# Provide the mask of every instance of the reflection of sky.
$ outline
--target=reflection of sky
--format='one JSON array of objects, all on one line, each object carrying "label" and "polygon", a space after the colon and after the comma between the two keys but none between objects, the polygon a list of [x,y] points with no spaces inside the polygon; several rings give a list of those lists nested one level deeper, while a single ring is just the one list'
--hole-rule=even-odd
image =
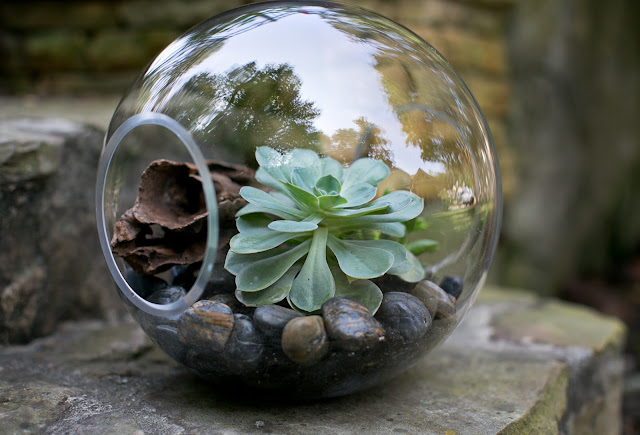
[{"label": "reflection of sky", "polygon": [[[254,28],[250,32],[238,33],[227,40],[214,54],[195,66],[183,80],[202,73],[219,74],[255,61],[258,68],[263,68],[268,65],[289,64],[302,81],[300,95],[302,100],[313,102],[320,114],[314,121],[316,127],[329,137],[339,129],[357,128],[353,121],[361,117],[381,128],[384,136],[390,143],[395,166],[413,175],[419,169],[432,174],[446,171],[440,162],[422,162],[419,147],[406,146],[406,137],[402,130],[402,126],[390,106],[378,72],[374,67],[376,50],[374,46],[355,42],[344,33],[334,28],[319,15],[311,14],[293,14]],[[303,37],[296,35],[313,35]]]}]

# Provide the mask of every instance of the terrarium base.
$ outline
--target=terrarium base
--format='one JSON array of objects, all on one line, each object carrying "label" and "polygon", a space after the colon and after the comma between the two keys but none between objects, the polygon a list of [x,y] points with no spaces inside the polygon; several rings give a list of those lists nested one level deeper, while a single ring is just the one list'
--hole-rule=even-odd
[{"label": "terrarium base", "polygon": [[[259,389],[258,395],[272,398],[305,399],[341,396],[379,384],[396,376],[415,364],[419,358],[441,342],[456,324],[455,311],[445,312],[435,304],[432,315],[424,304],[415,296],[400,292],[385,293],[383,303],[375,318],[360,304],[345,298],[334,298],[324,304],[321,315],[303,316],[289,309],[276,305],[263,306],[256,309],[242,306],[230,293],[220,293],[208,296],[174,319],[166,319],[150,315],[137,309],[124,297],[123,300],[131,313],[151,339],[171,357],[219,387],[227,387],[231,390],[244,389]],[[450,297],[440,289],[441,296],[448,301]],[[157,291],[165,295],[166,289]]]}]

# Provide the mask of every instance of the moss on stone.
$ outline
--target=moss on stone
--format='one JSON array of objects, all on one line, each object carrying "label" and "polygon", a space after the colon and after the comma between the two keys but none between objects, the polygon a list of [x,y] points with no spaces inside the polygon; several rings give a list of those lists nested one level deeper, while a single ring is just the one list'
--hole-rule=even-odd
[{"label": "moss on stone", "polygon": [[520,418],[503,429],[498,433],[502,435],[537,434],[558,434],[560,430],[559,426],[562,418],[567,408],[567,390],[569,375],[569,369],[567,365],[563,367],[555,367],[551,373],[547,382],[539,395],[539,400]]},{"label": "moss on stone", "polygon": [[531,303],[535,302],[538,298],[534,293],[521,289],[490,286],[489,285],[483,288],[480,293],[478,299],[478,303],[503,303],[508,302]]},{"label": "moss on stone", "polygon": [[556,301],[541,299],[529,306],[521,306],[516,309],[495,316],[491,324],[495,329],[495,336],[517,342],[529,339],[535,342],[560,346],[577,346],[591,349],[597,354],[610,347],[619,348],[624,340],[626,330],[622,322],[615,318],[603,315],[589,308]]}]

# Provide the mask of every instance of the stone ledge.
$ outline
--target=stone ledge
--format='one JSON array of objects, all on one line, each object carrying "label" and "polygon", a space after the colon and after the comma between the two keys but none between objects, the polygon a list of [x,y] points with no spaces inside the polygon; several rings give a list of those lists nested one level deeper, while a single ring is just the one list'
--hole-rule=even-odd
[{"label": "stone ledge", "polygon": [[[561,433],[592,434],[619,433],[622,368],[620,352],[625,330],[620,322],[576,306],[537,298],[527,293],[488,289],[450,339],[403,375],[382,386],[343,398],[295,404],[261,402],[258,397],[246,398],[216,390],[168,358],[148,341],[136,324],[68,323],[54,335],[25,346],[0,347],[0,414],[5,432],[90,433],[203,433],[240,434],[372,433],[477,434]],[[600,331],[586,337],[581,330]]]},{"label": "stone ledge", "polygon": [[18,343],[51,333],[62,319],[70,319],[98,317],[110,313],[116,315],[123,309],[114,292],[103,292],[104,283],[111,280],[99,247],[94,214],[95,194],[95,176],[104,134],[98,129],[59,118],[13,118],[0,120],[0,343]]}]

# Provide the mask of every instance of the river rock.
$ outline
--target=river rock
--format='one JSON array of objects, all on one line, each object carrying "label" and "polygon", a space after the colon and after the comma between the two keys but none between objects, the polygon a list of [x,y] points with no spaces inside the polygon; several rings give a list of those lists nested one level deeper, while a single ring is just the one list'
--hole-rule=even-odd
[{"label": "river rock", "polygon": [[415,287],[416,283],[408,282],[394,275],[386,274],[381,277],[372,280],[383,292],[393,291],[406,292],[410,293],[413,288]]},{"label": "river rock", "polygon": [[156,326],[152,332],[152,336],[166,353],[177,361],[182,361],[185,359],[187,351],[186,347],[179,339],[178,333],[177,329],[171,326],[162,324]]},{"label": "river rock", "polygon": [[361,350],[372,347],[385,340],[385,332],[381,324],[375,319],[364,305],[349,299],[342,297],[336,297],[330,299],[323,304],[321,309],[328,335],[335,342],[337,346],[349,351]]},{"label": "river rock", "polygon": [[227,361],[228,370],[232,373],[240,374],[254,370],[261,364],[261,358],[264,350],[263,339],[260,333],[254,325],[250,317],[243,314],[234,314],[234,325],[230,336],[225,347],[225,357]]},{"label": "river rock", "polygon": [[233,293],[220,293],[209,297],[206,299],[215,302],[222,303],[230,307],[234,313],[238,313],[247,315],[251,316],[255,309],[251,307],[247,307],[240,302],[238,300]]},{"label": "river rock", "polygon": [[264,335],[272,340],[279,340],[287,323],[293,319],[302,316],[301,314],[291,309],[277,305],[270,305],[261,306],[256,308],[253,317],[254,323]]},{"label": "river rock", "polygon": [[455,299],[436,284],[431,281],[423,280],[416,286],[411,294],[420,300],[427,308],[433,319],[441,319],[453,316],[456,312]]},{"label": "river rock", "polygon": [[145,275],[136,273],[131,267],[127,267],[124,273],[124,277],[129,285],[140,297],[145,298],[157,291],[165,288],[169,285],[163,280],[153,275]]},{"label": "river rock", "polygon": [[186,294],[184,288],[177,286],[172,286],[170,287],[162,288],[156,291],[147,298],[147,301],[152,303],[164,305],[174,302],[178,300]]},{"label": "river rock", "polygon": [[299,317],[294,318],[288,322],[284,328],[282,335],[282,350],[288,358],[297,363],[304,365],[311,365],[316,363],[322,359],[327,353],[329,349],[329,345],[324,323],[322,317],[313,314],[313,316]]},{"label": "river rock", "polygon": [[432,319],[428,310],[420,300],[411,294],[400,292],[389,292],[384,294],[382,303],[376,314],[376,318],[380,321],[390,335],[398,336],[407,341],[414,341],[424,336],[431,324]]},{"label": "river rock", "polygon": [[456,277],[445,276],[440,283],[440,287],[447,293],[458,299],[463,289],[463,283],[461,278],[456,276]]},{"label": "river rock", "polygon": [[200,300],[182,314],[178,322],[178,333],[181,341],[188,345],[192,345],[208,347],[217,350],[223,350],[232,332],[234,324],[234,318],[232,310],[224,304],[206,300]]},{"label": "river rock", "polygon": [[196,264],[182,265],[177,265],[173,266],[170,270],[170,281],[172,285],[177,285],[181,286],[185,288],[191,288],[196,279],[199,272],[199,265],[197,262]]},{"label": "river rock", "polygon": [[223,264],[216,263],[213,273],[208,282],[207,289],[209,291],[213,294],[222,293],[232,293],[236,290],[235,281],[235,276],[230,273],[223,268]]}]

